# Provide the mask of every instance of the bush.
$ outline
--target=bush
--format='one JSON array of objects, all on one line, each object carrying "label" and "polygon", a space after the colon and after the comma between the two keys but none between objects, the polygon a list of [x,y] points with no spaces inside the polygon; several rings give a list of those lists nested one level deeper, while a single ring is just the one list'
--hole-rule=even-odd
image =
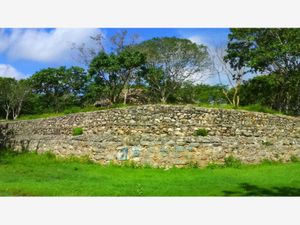
[{"label": "bush", "polygon": [[77,128],[73,128],[73,136],[75,136],[83,134],[83,129],[80,127],[75,127]]},{"label": "bush", "polygon": [[130,160],[125,160],[127,161],[122,162],[120,166],[122,167],[129,168],[140,168],[143,166],[134,161]]},{"label": "bush", "polygon": [[196,161],[192,161],[188,162],[188,164],[186,166],[186,168],[199,168],[200,166],[198,162]]},{"label": "bush", "polygon": [[262,145],[268,146],[272,146],[274,144],[268,141],[262,141]]},{"label": "bush", "polygon": [[240,160],[233,157],[234,156],[230,156],[226,158],[225,159],[225,167],[240,168],[242,164]]},{"label": "bush", "polygon": [[207,136],[208,135],[208,131],[205,129],[199,129],[195,131],[195,135],[198,136]]},{"label": "bush", "polygon": [[56,156],[53,152],[49,151],[46,151],[41,154],[45,155],[48,159],[55,159],[56,157]]},{"label": "bush", "polygon": [[262,165],[275,165],[280,164],[280,161],[278,161],[267,159],[263,159],[261,162]]},{"label": "bush", "polygon": [[299,162],[299,158],[297,156],[293,155],[290,157],[290,161],[293,162]]},{"label": "bush", "polygon": [[212,162],[211,162],[205,167],[208,169],[213,169],[222,168],[225,166],[223,165]]}]

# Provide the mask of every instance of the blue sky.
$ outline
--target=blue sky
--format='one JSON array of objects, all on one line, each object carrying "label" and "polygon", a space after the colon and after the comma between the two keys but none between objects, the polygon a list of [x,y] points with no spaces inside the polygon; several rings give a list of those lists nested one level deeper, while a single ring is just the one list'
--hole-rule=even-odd
[{"label": "blue sky", "polygon": [[[80,44],[85,42],[88,47],[92,47],[96,44],[89,37],[95,34],[101,32],[106,40],[116,32],[126,28],[119,28],[72,29],[52,28],[44,29],[6,29],[4,28],[0,30],[0,76],[12,76],[18,78],[28,77],[37,71],[44,68],[63,66],[80,65],[74,58],[75,51],[71,49],[72,43]],[[140,28],[128,28],[128,34],[139,34],[139,41],[143,41],[155,37],[172,37],[187,38],[199,44],[203,44],[209,46],[213,46],[217,44],[224,43],[230,30],[226,28]],[[107,46],[107,41],[103,43]]]}]

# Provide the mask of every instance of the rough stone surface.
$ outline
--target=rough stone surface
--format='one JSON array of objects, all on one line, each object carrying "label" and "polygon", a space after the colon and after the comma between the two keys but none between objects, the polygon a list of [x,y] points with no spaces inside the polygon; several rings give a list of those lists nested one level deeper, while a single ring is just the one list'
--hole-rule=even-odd
[{"label": "rough stone surface", "polygon": [[[0,127],[3,133],[13,131],[9,139],[4,143],[17,149],[27,149],[41,152],[50,150],[59,155],[66,156],[71,154],[80,156],[87,155],[93,160],[103,163],[115,161],[133,160],[138,163],[164,167],[175,166],[183,166],[192,162],[204,166],[211,162],[222,163],[226,157],[231,155],[245,163],[257,163],[264,159],[288,161],[292,155],[300,157],[300,118],[242,111],[218,109],[211,109],[189,106],[146,105],[117,109],[103,110],[95,112],[79,113],[53,118],[11,122],[1,122]],[[72,136],[73,127],[83,127],[83,134],[78,136]],[[200,128],[208,130],[208,136],[195,136],[195,131]]]}]

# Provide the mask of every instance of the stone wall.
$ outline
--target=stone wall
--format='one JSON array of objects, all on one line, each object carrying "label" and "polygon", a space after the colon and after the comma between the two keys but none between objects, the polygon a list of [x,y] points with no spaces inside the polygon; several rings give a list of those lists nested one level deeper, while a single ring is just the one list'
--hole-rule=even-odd
[{"label": "stone wall", "polygon": [[[132,160],[139,163],[165,167],[174,165],[181,166],[191,163],[197,163],[202,166],[206,165],[211,162],[222,163],[226,157],[231,155],[245,163],[257,163],[264,159],[288,161],[292,155],[300,157],[300,118],[242,111],[217,109],[211,109],[189,106],[144,105],[119,109],[114,109],[83,113],[72,114],[60,117],[25,121],[9,122],[7,126],[3,121],[0,125],[6,129],[11,130],[14,134],[6,144],[18,149],[28,149],[40,152],[50,150],[56,154],[64,156],[72,154],[80,156],[87,155],[93,160],[101,162]],[[83,127],[83,134],[78,136],[72,136],[73,127]],[[205,129],[209,132],[207,136],[196,136],[195,131],[199,129]]]}]

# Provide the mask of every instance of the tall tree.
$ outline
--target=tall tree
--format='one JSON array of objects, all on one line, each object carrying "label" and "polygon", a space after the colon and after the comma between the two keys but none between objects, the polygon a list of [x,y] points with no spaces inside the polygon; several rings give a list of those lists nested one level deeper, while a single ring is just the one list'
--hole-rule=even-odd
[{"label": "tall tree", "polygon": [[[101,52],[94,58],[90,65],[89,70],[89,74],[93,77],[97,77],[102,83],[104,87],[108,87],[108,93],[110,100],[114,103],[118,101],[120,94],[123,89],[127,90],[130,82],[134,77],[137,73],[139,69],[145,62],[145,58],[143,54],[128,47],[116,54],[114,53],[109,54]],[[126,94],[123,102],[126,103]]]},{"label": "tall tree", "polygon": [[73,58],[78,62],[84,66],[88,66],[91,62],[94,57],[100,52],[104,51],[104,47],[103,43],[104,37],[102,33],[100,31],[99,33],[95,35],[90,37],[91,41],[94,43],[93,47],[90,47],[86,44],[88,43],[72,43],[71,49],[74,50]]},{"label": "tall tree", "polygon": [[209,49],[209,51],[212,63],[212,69],[217,76],[218,76],[220,84],[222,85],[222,78],[225,77],[225,79],[230,88],[230,89],[225,88],[225,86],[223,86],[223,91],[222,91],[228,102],[235,107],[238,107],[240,103],[240,95],[239,97],[240,88],[246,74],[246,68],[244,67],[233,68],[225,59],[227,55],[227,51],[225,45],[220,44],[220,45],[214,47]]},{"label": "tall tree", "polygon": [[229,61],[233,68],[240,68],[246,66],[252,71],[257,71],[263,73],[276,73],[284,75],[288,75],[289,73],[299,69],[300,63],[299,59],[300,57],[300,29],[296,28],[250,28],[246,29],[242,28],[230,29],[228,46],[226,60]]},{"label": "tall tree", "polygon": [[87,82],[87,77],[85,72],[83,68],[77,67],[71,67],[67,69],[66,67],[60,67],[58,68],[51,68],[43,69],[34,74],[30,79],[33,88],[35,93],[41,95],[47,107],[53,107],[55,111],[59,111],[63,109],[65,105],[71,105],[75,103],[84,93]]},{"label": "tall tree", "polygon": [[198,80],[205,75],[205,70],[208,69],[209,59],[207,49],[204,45],[198,45],[186,39],[174,38],[176,37],[170,38],[166,37],[164,38],[155,38],[139,44],[137,48],[147,56],[147,65],[145,69],[145,80],[153,91],[159,95],[161,102],[165,103],[172,92],[178,90],[185,81],[192,78],[196,75]]},{"label": "tall tree", "polygon": [[114,34],[108,38],[106,37],[100,32],[95,35],[90,37],[91,41],[93,42],[92,47],[86,43],[72,43],[71,49],[74,50],[73,54],[73,58],[84,66],[84,67],[89,66],[92,61],[100,52],[104,52],[108,54],[112,52],[117,54],[123,50],[127,47],[135,44],[140,36],[136,33],[129,35],[127,29],[122,29]]},{"label": "tall tree", "polygon": [[20,114],[23,104],[30,91],[30,87],[28,81],[26,80],[22,80],[18,81],[13,78],[1,78],[0,76],[0,103],[5,112],[5,116],[6,120],[8,120],[10,116],[10,114],[13,119],[17,119],[17,118]]},{"label": "tall tree", "polygon": [[296,28],[251,28],[245,29],[237,28],[230,30],[228,47],[227,50],[227,55],[225,58],[233,68],[238,69],[245,67],[249,68],[250,71],[260,72],[266,74],[276,74],[276,75],[281,83],[281,90],[280,90],[282,98],[279,110],[286,112],[290,112],[300,114],[300,34],[300,29]]}]

